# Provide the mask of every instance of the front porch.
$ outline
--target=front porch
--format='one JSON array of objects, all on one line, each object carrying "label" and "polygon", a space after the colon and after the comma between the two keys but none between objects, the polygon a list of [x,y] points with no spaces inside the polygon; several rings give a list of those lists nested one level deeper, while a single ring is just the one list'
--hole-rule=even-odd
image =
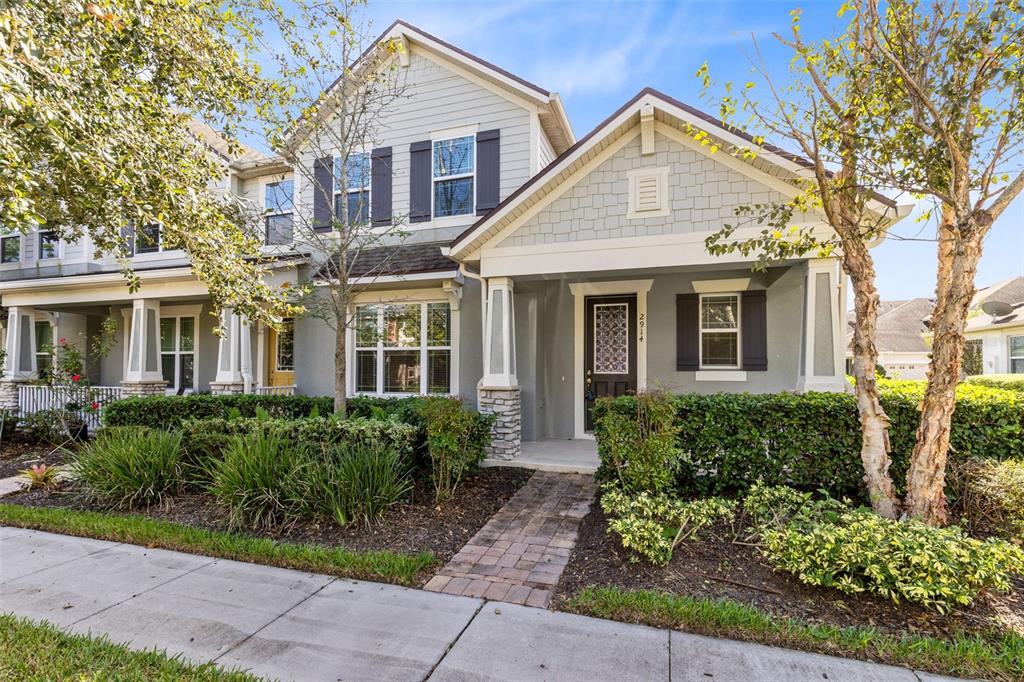
[{"label": "front porch", "polygon": [[529,469],[548,472],[590,474],[595,473],[599,464],[596,441],[591,438],[582,438],[578,439],[550,439],[538,441],[522,441],[521,446],[521,455],[510,460],[490,458],[485,459],[481,466],[504,466]]}]

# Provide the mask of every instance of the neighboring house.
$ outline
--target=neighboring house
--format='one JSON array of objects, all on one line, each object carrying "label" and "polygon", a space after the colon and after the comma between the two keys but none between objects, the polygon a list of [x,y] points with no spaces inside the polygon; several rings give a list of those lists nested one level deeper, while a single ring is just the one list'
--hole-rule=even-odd
[{"label": "neighboring house", "polygon": [[[972,310],[965,329],[966,343],[981,355],[980,374],[1024,374],[1024,276],[1019,276],[994,285],[980,289],[972,302]],[[986,306],[994,315],[982,309]]]},{"label": "neighboring house", "polygon": [[[928,329],[924,319],[931,314],[934,302],[924,297],[909,300],[880,302],[877,323],[876,344],[879,355],[878,363],[884,368],[888,377],[892,378],[912,380],[925,379],[929,360],[930,347],[926,339]],[[848,313],[848,321],[851,328],[847,334],[847,372],[852,374],[852,327],[855,315],[851,309]]]},{"label": "neighboring house", "polygon": [[[749,257],[708,255],[705,236],[734,220],[737,206],[778,201],[797,193],[792,179],[808,175],[807,162],[766,144],[752,159],[741,159],[692,141],[695,128],[720,147],[754,143],[707,115],[650,88],[641,91],[578,142],[557,96],[399,20],[384,33],[404,43],[400,66],[407,90],[384,123],[371,155],[370,220],[386,222],[393,216],[409,216],[408,239],[364,256],[393,266],[359,295],[348,346],[349,394],[453,394],[499,416],[493,455],[516,457],[522,441],[590,437],[589,407],[597,397],[659,387],[678,392],[844,390],[845,283],[836,259],[798,258],[755,273]],[[333,331],[319,319],[303,318],[280,334],[225,311],[225,337],[214,337],[205,286],[193,277],[182,254],[141,248],[134,259],[143,288],[130,294],[113,262],[93,260],[89,245],[53,245],[43,233],[21,237],[19,257],[0,266],[0,296],[8,311],[6,389],[40,370],[39,338],[97,328],[105,315],[113,315],[121,328],[121,345],[89,371],[93,382],[122,387],[123,393],[284,390],[323,396],[334,390]],[[318,272],[290,247],[296,210],[331,211],[335,193],[309,185],[275,158],[225,158],[228,190],[250,198],[267,209],[267,248],[281,255],[278,280],[329,276],[330,268]],[[433,176],[446,153],[476,150],[456,175]],[[891,223],[906,215],[906,209],[876,196],[869,207]],[[821,214],[799,219],[824,235],[829,230]],[[330,167],[332,159],[305,159],[315,167]],[[736,237],[758,234],[758,227],[742,227]],[[434,191],[455,182],[459,192]]]}]

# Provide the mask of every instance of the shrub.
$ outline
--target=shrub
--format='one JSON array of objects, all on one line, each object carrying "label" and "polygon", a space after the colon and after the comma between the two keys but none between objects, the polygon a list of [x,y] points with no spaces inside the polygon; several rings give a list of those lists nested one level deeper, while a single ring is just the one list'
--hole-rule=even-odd
[{"label": "shrub", "polygon": [[494,415],[481,415],[464,407],[459,400],[451,398],[429,398],[423,400],[419,411],[425,420],[427,449],[431,464],[431,475],[438,501],[450,500],[464,475],[479,464],[485,456],[485,449],[491,443]]},{"label": "shrub", "polygon": [[968,384],[1015,391],[1020,392],[1024,392],[1024,374],[992,374],[990,375],[977,375],[966,377],[964,381]]},{"label": "shrub", "polygon": [[244,417],[255,417],[258,409],[264,410],[270,417],[291,419],[305,417],[315,412],[325,416],[333,413],[333,399],[328,397],[257,395],[253,394],[233,395],[196,394],[188,396],[154,396],[125,398],[114,402],[102,409],[102,416],[105,426],[147,426],[152,428],[169,429],[177,428],[187,419],[215,417],[227,418],[233,415]]},{"label": "shrub", "polygon": [[1005,591],[1010,588],[1009,575],[1024,571],[1024,550],[1005,541],[993,539],[982,541],[968,537],[957,527],[936,528],[914,520],[898,521],[887,519],[865,508],[843,512],[834,518],[804,516],[780,529],[765,530],[761,535],[763,554],[776,569],[790,572],[807,584],[834,588],[848,594],[871,592],[895,601],[906,600],[947,612],[957,606],[970,604],[980,592],[989,589]]},{"label": "shrub", "polygon": [[[860,427],[853,395],[828,393],[681,395],[674,398],[679,456],[675,478],[678,489],[704,495],[744,492],[760,478],[768,485],[787,485],[806,490],[826,489],[833,496],[863,497],[863,469],[860,457]],[[1002,390],[963,384],[958,389],[958,403],[953,416],[950,456],[962,462],[971,457],[1024,458],[1024,395]],[[923,394],[923,382],[882,382],[882,403],[891,419],[892,476],[901,493],[919,419],[918,405]],[[598,401],[593,411],[597,424],[611,411],[629,418],[637,413],[636,396],[626,396],[610,401]],[[612,469],[607,443],[611,434],[599,428],[596,433],[604,473]]]},{"label": "shrub", "polygon": [[798,491],[787,486],[768,486],[758,481],[751,488],[742,501],[743,520],[748,524],[747,530],[752,538],[759,536],[768,530],[776,530],[784,528],[791,523],[824,517],[831,520],[838,518],[838,514],[846,509],[844,503],[827,496],[818,498],[813,493]]},{"label": "shrub", "polygon": [[308,498],[313,501],[314,511],[319,515],[328,517],[343,525],[353,522],[361,522],[367,525],[380,521],[387,510],[407,496],[412,487],[408,462],[401,454],[381,443],[358,442],[351,444],[341,443],[322,449],[314,458],[304,477],[308,484]]},{"label": "shrub", "polygon": [[990,460],[975,460],[968,463],[960,474],[961,488],[958,504],[966,520],[973,528],[1003,534],[1018,543],[1024,542],[1024,460],[1014,459],[1001,462]]},{"label": "shrub", "polygon": [[601,499],[602,510],[610,517],[608,529],[620,536],[623,546],[634,551],[657,565],[667,565],[671,559],[675,548],[680,543],[694,538],[703,529],[719,520],[732,520],[736,503],[716,497],[685,501],[662,494],[653,494],[646,492],[634,494],[624,491],[614,484],[605,484]]},{"label": "shrub", "polygon": [[73,410],[57,408],[37,411],[20,419],[20,426],[27,440],[33,443],[49,445],[63,445],[72,441],[84,439],[87,435],[87,428],[81,416]]},{"label": "shrub", "polygon": [[28,468],[20,471],[19,474],[25,477],[28,481],[28,490],[44,489],[51,489],[56,487],[58,482],[57,478],[59,470],[58,467],[44,464],[35,464]]},{"label": "shrub", "polygon": [[675,406],[671,397],[666,394],[653,392],[640,394],[630,401],[633,410],[630,414],[606,408],[595,422],[602,470],[597,474],[601,480],[617,480],[627,491],[663,493],[674,485],[675,469],[680,464],[680,451],[676,444],[680,429],[675,423]]},{"label": "shrub", "polygon": [[143,506],[158,503],[177,490],[181,481],[181,435],[177,432],[168,432],[137,427],[102,429],[93,440],[83,445],[71,458],[71,465],[78,479],[93,498],[110,506],[123,507]]},{"label": "shrub", "polygon": [[236,527],[245,525],[259,529],[271,529],[304,516],[312,503],[305,495],[305,470],[310,464],[306,448],[289,440],[281,432],[267,431],[255,431],[246,435],[232,437],[223,453],[223,459],[211,460],[209,473],[211,494],[229,511],[231,526]]}]

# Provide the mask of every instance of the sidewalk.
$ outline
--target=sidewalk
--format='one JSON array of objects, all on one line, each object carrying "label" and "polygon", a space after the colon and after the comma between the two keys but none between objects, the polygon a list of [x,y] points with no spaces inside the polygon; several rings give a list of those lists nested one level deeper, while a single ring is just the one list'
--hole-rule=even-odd
[{"label": "sidewalk", "polygon": [[0,610],[37,620],[44,619],[77,632],[103,634],[137,648],[156,648],[197,661],[211,660],[273,678],[300,680],[656,680],[718,682],[725,680],[840,680],[913,682],[942,679],[904,669],[620,623],[473,598],[351,580],[154,549],[0,526]]}]

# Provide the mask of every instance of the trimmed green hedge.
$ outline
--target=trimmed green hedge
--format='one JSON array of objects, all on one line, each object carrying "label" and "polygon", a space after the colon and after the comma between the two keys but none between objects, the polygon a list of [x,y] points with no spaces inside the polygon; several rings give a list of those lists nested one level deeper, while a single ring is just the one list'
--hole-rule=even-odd
[{"label": "trimmed green hedge", "polygon": [[[826,393],[724,394],[674,396],[680,453],[676,477],[678,488],[707,495],[744,491],[760,478],[769,485],[787,485],[806,490],[827,489],[831,494],[863,497],[863,471],[860,459],[860,429],[855,399],[853,395]],[[950,457],[960,462],[974,456],[1001,459],[1024,456],[1024,395],[1015,392],[961,384],[953,420]],[[890,430],[893,464],[891,472],[898,487],[903,485],[919,419],[918,405],[923,394],[923,382],[882,382],[882,403],[892,421]],[[606,467],[608,438],[600,418],[610,409],[625,415],[636,414],[635,397],[598,401],[595,410],[596,436],[603,467],[598,476],[608,477],[611,473]]]},{"label": "trimmed green hedge", "polygon": [[967,377],[964,381],[969,384],[1016,391],[1024,393],[1024,374],[994,374],[990,375],[977,375]]},{"label": "trimmed green hedge", "polygon": [[333,399],[329,397],[258,395],[251,394],[235,395],[223,395],[197,394],[188,396],[162,396],[130,397],[115,401],[102,409],[102,421],[107,426],[144,426],[160,429],[176,429],[185,419],[204,418],[225,418],[235,409],[243,417],[255,417],[259,408],[276,418],[296,418],[308,416],[315,410],[322,415],[333,413]]}]

